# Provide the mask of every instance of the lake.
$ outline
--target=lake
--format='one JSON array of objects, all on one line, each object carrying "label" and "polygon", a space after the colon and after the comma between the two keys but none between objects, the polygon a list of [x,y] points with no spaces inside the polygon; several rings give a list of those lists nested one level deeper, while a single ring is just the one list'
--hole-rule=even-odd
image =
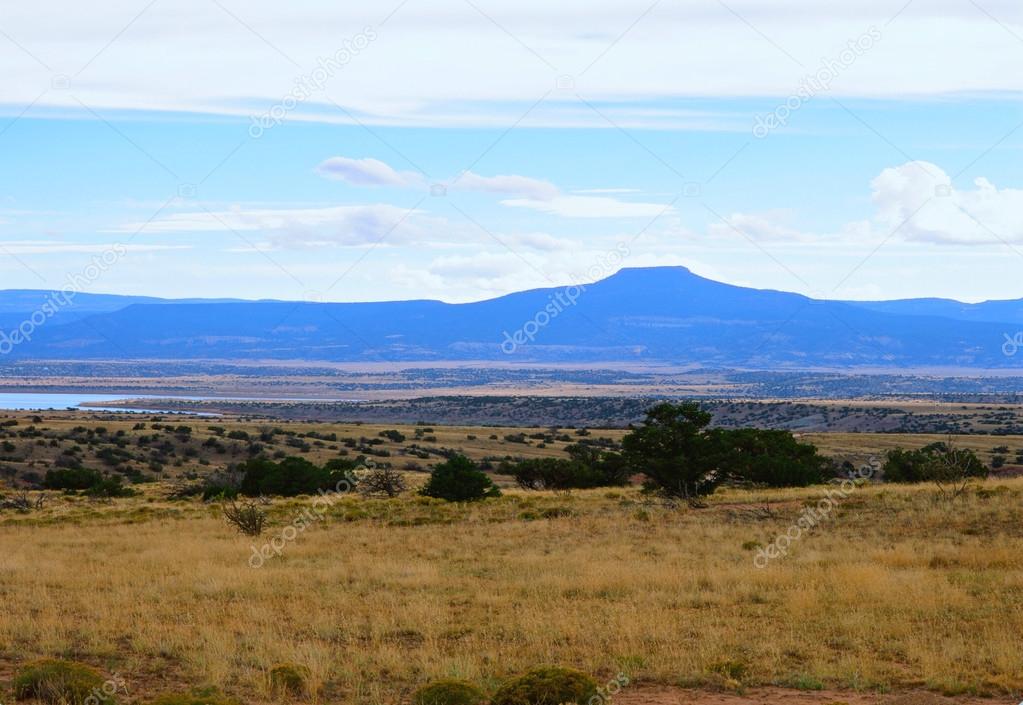
[{"label": "lake", "polygon": [[[160,398],[146,395],[122,395],[79,393],[42,393],[0,392],[0,410],[62,410],[70,408],[77,408],[84,403],[98,403],[111,402],[129,399],[137,399]],[[91,406],[83,410],[92,411],[111,411],[145,413],[183,413],[177,412],[162,411],[158,409],[129,409],[114,407]]]}]

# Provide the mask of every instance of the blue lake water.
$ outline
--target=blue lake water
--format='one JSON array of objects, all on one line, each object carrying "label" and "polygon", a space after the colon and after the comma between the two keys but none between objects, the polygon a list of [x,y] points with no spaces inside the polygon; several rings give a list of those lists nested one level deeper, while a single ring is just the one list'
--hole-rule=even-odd
[{"label": "blue lake water", "polygon": [[[195,401],[213,400],[213,397],[130,394],[114,395],[110,394],[77,392],[71,393],[0,392],[0,410],[64,410],[70,408],[77,409],[83,404],[87,403],[91,406],[81,408],[87,411],[107,411],[145,413],[172,413],[207,416],[213,414],[204,412],[174,411],[159,408],[159,402],[155,400],[153,408],[135,409],[102,406],[104,402],[110,402],[128,400],[154,400],[183,399]],[[335,399],[295,398],[273,399],[250,397],[231,397],[222,399],[226,401],[277,401],[300,402],[360,402],[356,399]]]},{"label": "blue lake water", "polygon": [[[0,410],[62,410],[70,408],[77,408],[84,403],[98,404],[129,399],[139,399],[158,398],[144,395],[121,395],[78,393],[5,393],[0,393]],[[155,409],[139,410],[90,406],[84,410],[93,411],[108,411],[162,413],[170,413]]]}]

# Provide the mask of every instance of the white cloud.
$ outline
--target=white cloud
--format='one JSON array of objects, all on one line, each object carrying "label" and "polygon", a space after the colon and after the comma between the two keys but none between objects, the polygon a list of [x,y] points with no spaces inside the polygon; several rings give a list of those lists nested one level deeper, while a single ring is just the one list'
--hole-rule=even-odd
[{"label": "white cloud", "polygon": [[[549,181],[526,176],[509,174],[492,176],[484,176],[471,171],[466,171],[444,184],[449,191],[468,191],[515,195],[520,197],[499,201],[503,206],[530,209],[553,215],[571,218],[617,218],[652,217],[674,213],[674,207],[653,203],[623,201],[606,194],[631,193],[631,189],[593,189],[585,193],[604,195],[564,195],[559,187]],[[372,158],[358,159],[336,156],[323,162],[318,168],[319,173],[327,178],[342,180],[357,186],[376,186],[383,185],[413,188],[424,188],[428,185],[418,174],[397,171],[384,162]]]},{"label": "white cloud", "polygon": [[567,195],[560,195],[546,200],[532,199],[502,199],[501,204],[509,207],[530,209],[553,215],[571,218],[633,218],[638,217],[649,218],[675,213],[674,206],[664,204],[624,201],[608,197]]},{"label": "white cloud", "polygon": [[371,158],[356,159],[339,156],[335,156],[324,161],[317,168],[318,173],[325,178],[344,181],[357,186],[379,186],[418,187],[423,185],[422,177],[414,172],[398,172],[384,162]]},{"label": "white cloud", "polygon": [[872,202],[875,210],[869,219],[846,223],[837,232],[821,234],[803,231],[788,224],[792,214],[784,210],[761,213],[734,213],[708,224],[707,233],[716,237],[734,236],[737,231],[756,241],[815,245],[845,245],[880,240],[948,245],[994,245],[1023,242],[1023,190],[998,187],[984,177],[975,178],[973,188],[961,189],[952,185],[952,178],[940,166],[924,161],[911,161],[898,166],[885,169],[870,182]]},{"label": "white cloud", "polygon": [[872,199],[877,209],[876,219],[883,228],[898,229],[897,235],[900,239],[941,244],[963,244],[1011,242],[1023,242],[1023,190],[1007,188],[1000,189],[983,176],[974,180],[974,189],[960,189],[952,186],[952,180],[946,172],[932,163],[917,161],[886,169],[870,183],[873,189]]},{"label": "white cloud", "polygon": [[[381,26],[393,6],[306,0],[298,13],[287,4],[265,0],[217,3],[198,0],[154,3],[136,18],[140,6],[120,0],[98,3],[44,0],[31,3],[5,3],[4,33],[14,40],[0,43],[5,79],[0,85],[0,102],[17,112],[31,103],[83,113],[78,100],[103,113],[116,109],[205,112],[243,116],[258,115],[281,103],[298,78],[312,73],[319,57],[333,56],[343,40],[367,27],[375,27],[376,39],[340,68],[322,91],[287,115],[287,120],[351,121],[331,103],[337,100],[366,124],[507,126],[521,118],[523,125],[584,125],[613,129],[610,123],[576,100],[576,92],[600,103],[615,125],[712,128],[734,122],[733,117],[690,113],[672,106],[654,109],[652,100],[691,96],[788,96],[802,71],[777,46],[813,71],[820,56],[833,56],[873,24],[886,36],[831,88],[837,96],[919,96],[971,91],[1023,91],[1023,72],[1007,70],[1018,62],[1019,44],[1004,28],[1019,18],[1017,0],[985,0],[983,12],[967,2],[936,0],[907,4],[902,0],[872,0],[839,7],[813,0],[793,0],[783,3],[731,0],[726,7],[714,0],[659,5],[648,11],[631,0],[605,0],[597,12],[589,1],[494,0],[485,4],[486,16],[462,0],[404,4]],[[557,75],[575,76],[574,86],[555,93],[524,117],[524,110],[555,85]],[[54,73],[71,76],[68,90],[53,82]]]},{"label": "white cloud", "polygon": [[448,185],[448,189],[490,192],[495,193],[520,195],[528,199],[549,200],[559,195],[559,188],[548,181],[515,175],[499,175],[491,177],[482,176],[471,171],[467,171],[455,179]]},{"label": "white cloud", "polygon": [[[335,156],[324,161],[317,168],[318,173],[325,178],[343,181],[356,186],[388,186],[421,189],[429,186],[423,176],[414,172],[399,172],[385,162],[371,158],[358,159],[341,156]],[[520,175],[506,175],[484,176],[471,171],[466,171],[444,183],[449,191],[471,191],[518,195],[533,199],[551,199],[559,194],[559,188],[548,181]]]},{"label": "white cloud", "polygon": [[546,233],[536,232],[509,235],[501,239],[513,249],[521,248],[549,252],[570,250],[578,245],[575,241],[562,238],[558,238]]},{"label": "white cloud", "polygon": [[175,213],[148,223],[126,223],[118,228],[117,232],[169,233],[212,232],[253,232],[268,233],[272,246],[283,248],[327,246],[357,246],[375,243],[386,238],[390,242],[414,242],[443,226],[443,220],[431,218],[421,211],[382,204],[318,208],[236,208],[218,211],[199,211]]},{"label": "white cloud", "polygon": [[190,245],[158,245],[110,243],[75,243],[29,240],[20,241],[0,241],[0,252],[17,255],[80,254],[103,253],[118,248],[128,252],[142,253],[192,249]]},{"label": "white cloud", "polygon": [[818,238],[810,234],[800,231],[785,224],[789,214],[776,211],[765,213],[734,213],[722,218],[726,222],[717,221],[710,223],[707,230],[709,235],[720,238],[735,237],[738,233],[756,241],[773,242],[808,242]]}]

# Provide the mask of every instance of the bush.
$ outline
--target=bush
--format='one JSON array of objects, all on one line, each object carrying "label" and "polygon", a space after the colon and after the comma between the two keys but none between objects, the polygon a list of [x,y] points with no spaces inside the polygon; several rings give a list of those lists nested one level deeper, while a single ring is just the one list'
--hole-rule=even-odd
[{"label": "bush", "polygon": [[435,466],[427,483],[420,493],[425,496],[438,498],[450,501],[475,501],[490,497],[500,496],[500,491],[486,474],[481,471],[471,460],[462,455],[453,455],[449,460]]},{"label": "bush", "polygon": [[201,486],[200,490],[203,501],[207,501],[225,499],[235,500],[238,495],[238,488],[224,481],[215,480],[211,480],[206,482]]},{"label": "bush", "polygon": [[308,683],[310,675],[309,669],[303,666],[291,664],[280,664],[271,669],[269,673],[269,682],[271,690],[276,696],[283,696],[300,697],[308,693]]},{"label": "bush", "polygon": [[486,700],[484,693],[478,688],[465,681],[447,679],[435,681],[418,689],[412,696],[412,705],[482,705]]},{"label": "bush", "polygon": [[952,470],[966,478],[987,476],[989,471],[972,450],[964,449],[957,449],[946,443],[939,442],[928,445],[919,450],[908,450],[896,449],[888,452],[883,469],[885,480],[890,482],[909,483],[931,481],[938,481]]},{"label": "bush", "polygon": [[492,705],[561,705],[567,703],[584,705],[597,694],[597,684],[590,676],[575,670],[557,667],[544,667],[530,672],[503,685],[497,692],[492,701]]},{"label": "bush", "polygon": [[98,471],[84,468],[61,468],[48,470],[43,482],[44,488],[49,489],[69,491],[84,491],[91,496],[106,497],[119,497],[132,496],[136,493],[129,488],[124,486],[121,478],[116,476],[106,477]]},{"label": "bush", "polygon": [[387,465],[378,465],[368,469],[359,476],[357,485],[359,492],[366,496],[384,496],[388,498],[394,498],[405,492],[407,488],[402,472]]},{"label": "bush", "polygon": [[886,480],[894,482],[915,482],[928,481],[934,483],[943,497],[953,499],[963,494],[972,479],[988,477],[989,470],[972,450],[956,448],[951,441],[931,444],[917,451],[894,450],[889,452],[883,469]]},{"label": "bush", "polygon": [[570,459],[548,458],[540,458],[521,461],[516,464],[503,463],[500,472],[513,475],[520,488],[536,490],[549,489],[555,490],[582,489],[609,486],[620,486],[627,483],[629,471],[621,455],[610,453],[606,453],[588,446],[573,445],[566,448],[570,455]]},{"label": "bush", "polygon": [[239,488],[240,493],[249,496],[271,495],[282,496],[292,496],[314,494],[321,490],[352,489],[347,480],[349,472],[358,466],[356,462],[333,459],[324,467],[318,467],[304,458],[288,457],[278,463],[270,460],[259,458],[249,460],[239,465],[238,469],[243,475]]},{"label": "bush", "polygon": [[95,497],[127,497],[136,495],[137,493],[129,487],[124,486],[122,478],[115,476],[103,478],[98,482],[86,490],[87,495]]},{"label": "bush", "polygon": [[230,505],[225,504],[222,508],[226,520],[243,534],[249,536],[259,536],[263,531],[267,517],[267,513],[252,501],[239,505],[233,500]]},{"label": "bush", "polygon": [[86,490],[103,481],[103,475],[98,471],[79,467],[75,468],[49,469],[46,473],[43,484],[46,489],[74,491]]},{"label": "bush", "polygon": [[14,697],[19,700],[36,699],[55,705],[85,705],[86,700],[111,705],[115,702],[111,688],[104,689],[106,681],[100,673],[89,666],[72,662],[57,660],[40,660],[27,665],[18,672],[13,681]]}]

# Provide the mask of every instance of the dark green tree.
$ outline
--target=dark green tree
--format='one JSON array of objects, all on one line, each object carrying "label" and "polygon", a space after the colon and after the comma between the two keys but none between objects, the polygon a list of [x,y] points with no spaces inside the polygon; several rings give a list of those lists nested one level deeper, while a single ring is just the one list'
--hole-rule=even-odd
[{"label": "dark green tree", "polygon": [[717,471],[733,482],[742,482],[771,487],[795,487],[823,483],[831,475],[829,458],[819,454],[815,446],[797,441],[791,432],[783,430],[746,429],[710,430],[709,438],[716,461]]},{"label": "dark green tree", "polygon": [[675,404],[665,402],[656,405],[647,411],[645,420],[642,426],[632,428],[622,441],[623,455],[628,467],[634,472],[644,474],[648,479],[647,486],[671,498],[692,500],[712,492],[724,478],[717,470],[712,445],[705,431],[711,420],[711,414],[700,409],[698,404],[690,402]]}]

